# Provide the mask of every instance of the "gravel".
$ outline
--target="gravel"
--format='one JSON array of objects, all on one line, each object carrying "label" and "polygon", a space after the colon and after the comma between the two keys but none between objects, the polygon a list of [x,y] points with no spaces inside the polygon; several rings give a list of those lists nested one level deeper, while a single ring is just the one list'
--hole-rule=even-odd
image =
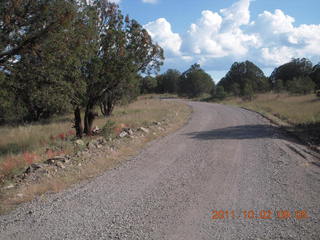
[{"label": "gravel", "polygon": [[[320,161],[314,157],[314,153],[272,125],[258,114],[239,108],[207,103],[189,102],[194,111],[189,123],[175,133],[151,143],[137,156],[118,167],[107,172],[93,180],[81,183],[66,191],[37,199],[21,206],[9,214],[0,217],[0,239],[153,239],[296,239],[319,239],[320,233],[319,221],[320,197]],[[243,212],[252,210],[258,215],[261,210],[272,211],[272,219],[244,219]],[[211,210],[234,210],[236,218],[211,220]],[[289,210],[293,215],[287,219],[278,219],[274,213],[279,210]],[[298,220],[294,215],[295,210],[305,210],[309,218]]]}]

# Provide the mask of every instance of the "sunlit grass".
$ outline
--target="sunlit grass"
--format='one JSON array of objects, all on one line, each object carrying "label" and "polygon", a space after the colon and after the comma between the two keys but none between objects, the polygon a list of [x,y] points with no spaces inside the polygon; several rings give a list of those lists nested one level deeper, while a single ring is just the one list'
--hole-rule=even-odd
[{"label": "sunlit grass", "polygon": [[261,113],[268,117],[278,124],[286,128],[290,132],[312,145],[319,146],[320,144],[320,98],[313,94],[300,96],[294,96],[286,94],[275,94],[270,93],[266,94],[260,94],[251,102],[244,101],[239,98],[230,98],[222,103],[244,107]]},{"label": "sunlit grass", "polygon": [[269,93],[267,94],[262,94],[258,95],[253,101],[249,102],[244,101],[239,98],[232,98],[225,101],[223,103],[243,106],[255,110],[269,113],[274,115],[292,124],[307,124],[320,122],[320,98],[313,94],[301,96],[294,96],[286,94],[275,94]]},{"label": "sunlit grass", "polygon": [[[0,127],[0,179],[17,173],[31,163],[45,160],[53,155],[65,154],[69,154],[75,151],[72,140],[75,134],[73,127],[73,115],[69,114],[63,117],[64,121],[57,120],[46,124],[32,124],[24,126],[19,126],[15,127],[5,126]],[[162,101],[158,97],[150,96],[141,97],[135,102],[126,106],[120,106],[116,108],[112,116],[108,118],[101,116],[94,121],[94,126],[101,128],[110,120],[118,124],[122,124],[132,128],[136,128],[150,124],[155,121],[159,121],[168,119],[175,114],[176,109],[178,109],[177,103],[166,101]],[[87,142],[91,139],[86,137],[83,141]]]}]

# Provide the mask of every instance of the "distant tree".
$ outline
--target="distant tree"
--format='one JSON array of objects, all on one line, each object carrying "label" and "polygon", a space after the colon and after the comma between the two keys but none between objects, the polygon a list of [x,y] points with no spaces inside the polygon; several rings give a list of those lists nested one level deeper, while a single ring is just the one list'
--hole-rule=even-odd
[{"label": "distant tree", "polygon": [[178,89],[178,84],[181,74],[178,70],[174,69],[169,69],[164,73],[158,76],[157,77],[157,91],[160,93],[177,93]]},{"label": "distant tree", "polygon": [[305,95],[314,92],[315,86],[315,84],[309,76],[304,76],[306,77],[301,76],[300,77],[296,77],[292,80],[288,82],[287,87],[288,92],[289,92],[293,94],[301,94]]},{"label": "distant tree", "polygon": [[274,84],[274,91],[278,93],[279,93],[285,90],[284,83],[283,85],[283,80],[281,79],[277,79]]},{"label": "distant tree", "polygon": [[232,94],[235,96],[240,96],[241,94],[241,88],[239,83],[236,82],[231,85],[231,89],[230,89]]},{"label": "distant tree", "polygon": [[219,100],[222,100],[226,98],[227,96],[227,94],[224,90],[223,86],[219,86],[219,84],[216,88],[215,95],[214,93],[213,97]]},{"label": "distant tree", "polygon": [[314,66],[310,75],[311,79],[313,80],[316,85],[316,89],[319,90],[320,90],[320,63],[319,63]]},{"label": "distant tree", "polygon": [[193,97],[197,97],[204,93],[210,93],[214,87],[214,82],[210,75],[208,74],[202,69],[201,68],[199,64],[194,64],[185,72],[181,75],[178,86],[179,86],[179,94],[184,96]]},{"label": "distant tree", "polygon": [[244,100],[251,101],[253,100],[255,93],[251,83],[248,79],[245,84],[243,89],[242,90],[241,95]]},{"label": "distant tree", "polygon": [[250,61],[240,63],[236,62],[231,66],[231,68],[224,78],[223,77],[219,83],[219,85],[224,87],[225,91],[232,94],[236,96],[242,95],[245,92],[244,89],[248,83],[251,87],[254,92],[265,92],[269,90],[269,86],[268,81],[264,74],[262,70]]},{"label": "distant tree", "polygon": [[141,77],[140,80],[140,93],[143,94],[155,93],[157,88],[157,79],[155,77],[149,76],[145,76],[147,77]]},{"label": "distant tree", "polygon": [[278,79],[281,79],[283,82],[283,86],[287,87],[289,81],[291,81],[295,78],[309,76],[312,71],[312,62],[309,60],[305,58],[296,58],[289,62],[280,66],[273,71],[270,77],[271,82],[274,88]]}]

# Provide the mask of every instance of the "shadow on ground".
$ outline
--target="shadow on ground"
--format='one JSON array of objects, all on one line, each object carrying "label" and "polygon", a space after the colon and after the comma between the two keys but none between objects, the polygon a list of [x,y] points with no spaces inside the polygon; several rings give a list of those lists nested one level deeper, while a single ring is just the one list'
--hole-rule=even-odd
[{"label": "shadow on ground", "polygon": [[[260,124],[262,125],[242,125],[218,129],[214,129],[209,131],[197,132],[188,133],[187,135],[194,139],[207,140],[230,139],[250,139],[273,138],[283,138],[288,139],[288,137],[281,133],[279,128],[270,125],[266,125]],[[290,141],[297,141],[294,139],[290,139]]]},{"label": "shadow on ground", "polygon": [[320,146],[320,122],[314,122],[316,123],[298,124],[291,127],[287,127],[287,130],[291,132],[308,142],[314,145],[319,146]]}]

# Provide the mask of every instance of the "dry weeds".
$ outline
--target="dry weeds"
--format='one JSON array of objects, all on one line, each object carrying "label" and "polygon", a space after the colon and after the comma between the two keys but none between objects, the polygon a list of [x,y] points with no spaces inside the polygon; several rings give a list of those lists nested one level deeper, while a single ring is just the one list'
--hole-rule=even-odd
[{"label": "dry weeds", "polygon": [[[134,128],[142,126],[152,126],[153,122],[165,121],[165,131],[159,131],[154,130],[142,137],[130,139],[117,139],[112,141],[112,145],[116,147],[117,151],[93,158],[90,161],[79,159],[79,164],[71,168],[63,170],[53,177],[48,176],[33,184],[25,184],[15,188],[1,191],[1,201],[0,212],[7,212],[19,204],[34,199],[36,196],[45,197],[45,193],[52,192],[58,192],[80,181],[92,178],[100,174],[113,167],[132,156],[136,155],[148,142],[157,138],[168,134],[176,130],[186,122],[190,115],[191,111],[189,107],[185,104],[171,101],[161,101],[150,96],[141,98],[137,101],[127,106],[120,107],[116,109],[113,116],[109,120],[116,121],[114,122]],[[29,141],[34,150],[32,154],[26,155],[33,160],[28,163],[27,164],[23,156],[26,152],[22,152],[17,154],[12,153],[2,156],[2,165],[7,162],[9,156],[19,159],[16,162],[18,169],[24,169],[29,163],[37,161],[41,161],[48,157],[48,153],[44,150],[49,147],[43,141],[43,139],[50,139],[51,136],[58,136],[63,132],[70,130],[71,123],[62,122],[43,125],[37,125],[14,128],[6,128],[1,132],[2,138],[6,138],[5,133],[9,135],[8,139],[2,141],[0,147],[4,147],[7,143],[13,143],[18,145]],[[58,143],[64,152],[74,152],[72,141],[69,139],[57,139]],[[101,117],[95,121],[95,124],[101,128],[107,120]],[[3,185],[9,184],[11,180],[6,180]],[[12,174],[17,173],[11,169]],[[34,154],[38,159],[33,159]],[[86,142],[91,139],[85,139]]]}]

